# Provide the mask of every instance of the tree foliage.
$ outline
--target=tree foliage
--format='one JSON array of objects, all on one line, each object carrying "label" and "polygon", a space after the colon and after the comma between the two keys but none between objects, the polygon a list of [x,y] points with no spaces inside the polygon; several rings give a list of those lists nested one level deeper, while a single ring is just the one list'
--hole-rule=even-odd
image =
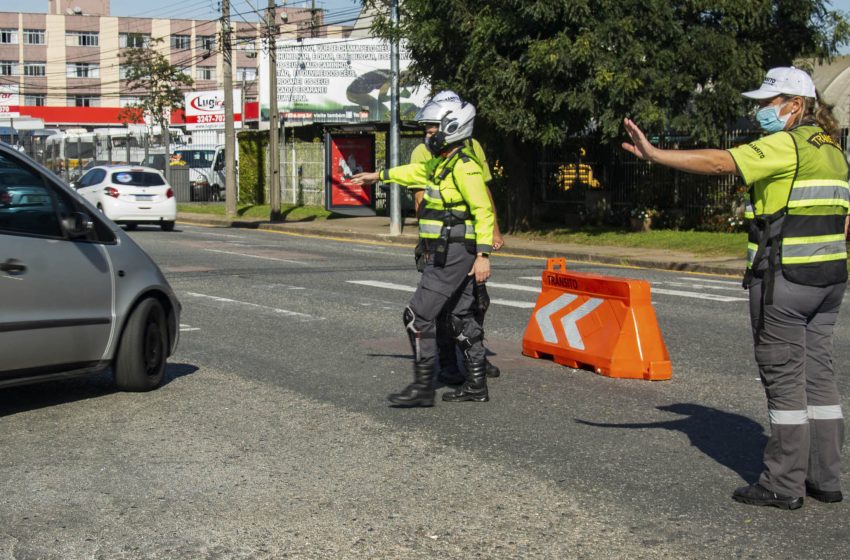
[{"label": "tree foliage", "polygon": [[151,40],[150,45],[145,47],[128,49],[123,55],[122,66],[126,66],[127,90],[143,93],[139,101],[126,108],[122,113],[126,119],[135,119],[131,122],[138,122],[139,113],[150,115],[154,122],[160,125],[166,134],[170,121],[171,109],[182,108],[184,103],[184,91],[194,85],[193,79],[176,66],[171,64],[166,54],[156,48],[164,39],[156,38]]},{"label": "tree foliage", "polygon": [[[397,35],[407,40],[415,63],[414,71],[438,88],[453,88],[476,104],[480,114],[499,130],[542,145],[560,145],[568,135],[594,130],[608,139],[619,135],[624,116],[630,116],[648,127],[668,127],[706,139],[714,138],[729,120],[742,114],[740,91],[757,86],[769,66],[788,65],[801,56],[828,57],[850,39],[847,21],[823,0],[480,0],[404,0],[401,4],[401,25]],[[393,36],[387,18],[379,18],[374,27],[380,36]],[[364,0],[368,4],[383,4],[383,0]]]}]

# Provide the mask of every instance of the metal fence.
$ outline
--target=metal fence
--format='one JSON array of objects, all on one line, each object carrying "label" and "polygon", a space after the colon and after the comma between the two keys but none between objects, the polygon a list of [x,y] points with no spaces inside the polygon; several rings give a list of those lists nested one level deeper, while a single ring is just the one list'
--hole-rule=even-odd
[{"label": "metal fence", "polygon": [[309,142],[299,141],[288,138],[286,142],[281,143],[280,150],[281,201],[286,204],[324,206],[325,190],[325,155],[323,142]]},{"label": "metal fence", "polygon": [[[535,187],[538,215],[546,220],[568,223],[599,223],[622,224],[642,212],[650,211],[656,215],[656,224],[665,227],[692,227],[714,229],[732,229],[741,224],[746,186],[741,178],[736,176],[712,176],[689,174],[640,160],[621,149],[619,145],[593,145],[578,139],[559,149],[543,153],[536,166]],[[650,137],[651,143],[663,148],[688,149],[707,147],[683,136],[666,135]],[[755,130],[729,130],[715,148],[726,149],[751,141],[763,133]],[[846,152],[847,130],[842,130],[839,141]]]}]

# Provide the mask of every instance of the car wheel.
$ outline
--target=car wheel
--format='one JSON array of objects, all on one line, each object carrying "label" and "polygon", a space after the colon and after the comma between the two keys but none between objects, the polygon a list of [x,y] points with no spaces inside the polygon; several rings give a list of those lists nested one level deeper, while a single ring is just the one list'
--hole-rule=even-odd
[{"label": "car wheel", "polygon": [[173,221],[162,221],[160,224],[162,231],[170,232],[174,230],[175,226],[175,222]]},{"label": "car wheel", "polygon": [[126,223],[125,225],[124,223],[126,231],[133,231],[137,229],[137,224],[135,223]]},{"label": "car wheel", "polygon": [[139,303],[130,316],[122,333],[117,353],[113,365],[113,370],[115,382],[119,389],[126,391],[146,391],[154,389],[162,383],[167,359],[167,332],[165,312],[159,301],[154,298],[147,298]]}]

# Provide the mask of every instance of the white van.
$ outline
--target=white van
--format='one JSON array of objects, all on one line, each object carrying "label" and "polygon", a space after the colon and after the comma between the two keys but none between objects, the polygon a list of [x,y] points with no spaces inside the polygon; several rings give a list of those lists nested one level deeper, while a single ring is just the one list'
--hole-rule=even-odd
[{"label": "white van", "polygon": [[[194,195],[194,200],[208,200],[219,201],[225,199],[225,153],[223,144],[212,147],[206,147],[194,146],[173,150],[172,165],[187,165],[190,170],[190,182]],[[237,166],[237,185],[238,183],[238,164]]]}]

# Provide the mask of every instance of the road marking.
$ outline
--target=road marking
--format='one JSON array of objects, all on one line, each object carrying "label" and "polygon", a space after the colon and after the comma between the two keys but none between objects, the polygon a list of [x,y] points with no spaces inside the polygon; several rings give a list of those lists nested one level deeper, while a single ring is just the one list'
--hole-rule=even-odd
[{"label": "road marking", "polygon": [[250,307],[257,308],[286,316],[310,320],[325,320],[321,317],[317,317],[307,314],[263,305],[210,295],[191,292],[185,292],[189,296],[213,300],[222,303],[227,303],[240,305]]},{"label": "road marking", "polygon": [[[416,287],[405,285],[380,281],[362,280],[350,280],[346,283],[381,288],[411,293],[416,291]],[[490,304],[497,304],[517,308],[530,309],[535,307],[535,303],[493,298]]]},{"label": "road marking", "polygon": [[719,290],[736,291],[743,291],[743,289],[739,283],[733,286],[719,285],[707,285],[700,283],[672,282],[674,281],[665,281],[661,282],[653,283],[653,285],[663,284],[665,285],[690,288],[695,289]]},{"label": "road marking", "polygon": [[362,280],[350,280],[346,283],[375,287],[407,292],[415,292],[417,287],[411,287],[411,286],[392,283],[378,281]]},{"label": "road marking", "polygon": [[202,329],[196,327],[192,327],[189,325],[184,324],[180,324],[179,327],[180,332],[197,331],[201,330]]},{"label": "road marking", "polygon": [[225,254],[268,260],[287,263],[303,265],[307,265],[309,263],[287,259],[283,259],[271,257],[261,256],[249,254],[230,251],[219,250],[213,249],[203,249],[206,251]]},{"label": "road marking", "polygon": [[743,298],[707,293],[690,292],[678,290],[670,290],[652,287],[651,292],[652,295],[659,294],[693,298],[698,299],[702,299],[720,302],[726,302],[749,301],[748,298]]},{"label": "road marking", "polygon": [[679,277],[680,280],[697,281],[700,283],[704,283],[719,284],[735,286],[740,287],[742,282],[713,280],[701,278],[697,279],[690,277]]},{"label": "road marking", "polygon": [[529,286],[514,284],[497,283],[488,281],[485,285],[489,288],[497,288],[510,289],[538,293],[542,290],[541,289]]}]

